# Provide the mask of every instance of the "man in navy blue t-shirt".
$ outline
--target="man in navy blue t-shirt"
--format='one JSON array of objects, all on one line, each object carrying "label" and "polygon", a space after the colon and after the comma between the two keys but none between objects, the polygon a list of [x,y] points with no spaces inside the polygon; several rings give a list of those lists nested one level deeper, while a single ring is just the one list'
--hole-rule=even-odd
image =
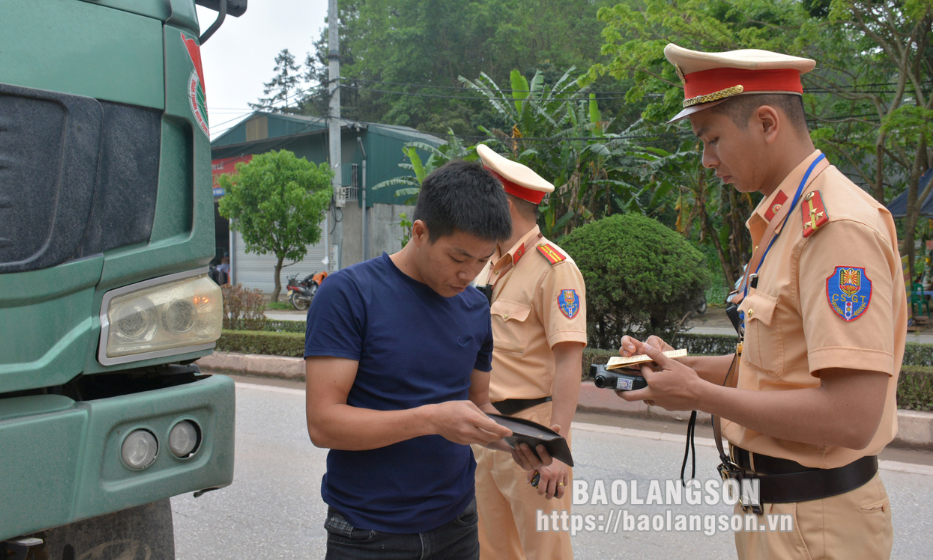
[{"label": "man in navy blue t-shirt", "polygon": [[550,458],[539,445],[538,457],[525,445],[514,451],[501,439],[511,434],[484,414],[495,410],[489,402],[488,389],[493,343],[488,301],[482,293],[469,285],[491,257],[497,244],[510,238],[511,223],[505,195],[497,181],[477,163],[450,162],[425,178],[417,201],[411,240],[400,252],[363,262],[333,274],[321,286],[308,313],[305,354],[307,374],[307,424],[313,444],[330,449],[321,493],[328,506],[328,558],[379,558],[383,551],[392,557],[470,559],[479,558],[474,491],[475,462],[469,444],[477,443],[509,453],[527,470],[550,463]]}]

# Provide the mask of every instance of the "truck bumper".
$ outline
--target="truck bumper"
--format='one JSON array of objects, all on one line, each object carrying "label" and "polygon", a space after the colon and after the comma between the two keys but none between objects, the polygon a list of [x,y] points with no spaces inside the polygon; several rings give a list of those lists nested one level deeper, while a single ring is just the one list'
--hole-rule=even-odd
[{"label": "truck bumper", "polygon": [[[45,395],[0,399],[0,540],[59,526],[167,498],[187,492],[226,486],[232,482],[234,470],[235,393],[233,380],[216,374],[187,384],[104,399],[77,402],[59,395]],[[134,470],[124,464],[121,453],[124,438],[136,429],[148,429],[158,440],[158,455],[146,469]],[[188,458],[178,458],[169,450],[169,432],[181,420],[194,421],[200,428],[201,440],[196,452]]]}]

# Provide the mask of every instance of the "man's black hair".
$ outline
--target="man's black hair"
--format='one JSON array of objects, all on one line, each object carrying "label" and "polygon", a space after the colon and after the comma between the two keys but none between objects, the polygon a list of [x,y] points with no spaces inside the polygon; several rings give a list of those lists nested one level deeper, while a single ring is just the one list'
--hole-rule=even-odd
[{"label": "man's black hair", "polygon": [[749,120],[753,112],[763,105],[767,105],[781,110],[787,117],[791,125],[799,131],[807,131],[807,126],[802,96],[791,94],[749,94],[734,97],[709,109],[710,111],[728,116],[739,128],[744,129],[748,127]]},{"label": "man's black hair", "polygon": [[412,220],[423,220],[428,230],[430,243],[459,231],[487,241],[503,242],[511,237],[512,226],[505,192],[499,182],[478,163],[457,160],[449,162],[428,175],[423,181]]}]

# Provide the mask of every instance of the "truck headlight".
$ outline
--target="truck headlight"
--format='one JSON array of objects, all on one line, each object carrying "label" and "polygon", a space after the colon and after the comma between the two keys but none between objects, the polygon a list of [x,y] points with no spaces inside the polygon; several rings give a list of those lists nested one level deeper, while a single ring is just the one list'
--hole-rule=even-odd
[{"label": "truck headlight", "polygon": [[111,365],[202,350],[212,348],[221,333],[223,310],[221,288],[200,270],[172,275],[123,287],[105,294],[102,304],[101,317],[102,334],[98,358],[103,365]]}]

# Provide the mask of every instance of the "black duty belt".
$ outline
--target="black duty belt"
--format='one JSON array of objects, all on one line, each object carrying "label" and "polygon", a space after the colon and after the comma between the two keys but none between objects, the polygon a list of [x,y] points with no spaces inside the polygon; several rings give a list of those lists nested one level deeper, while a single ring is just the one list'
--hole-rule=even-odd
[{"label": "black duty belt", "polygon": [[733,464],[744,472],[724,474],[724,478],[755,479],[760,481],[760,500],[761,504],[801,502],[826,498],[842,494],[856,489],[871,481],[878,469],[877,456],[867,456],[841,467],[829,469],[810,468],[793,461],[750,452],[732,445]]},{"label": "black duty belt", "polygon": [[499,413],[507,416],[512,415],[542,403],[553,401],[551,396],[532,399],[509,399],[492,403]]}]

